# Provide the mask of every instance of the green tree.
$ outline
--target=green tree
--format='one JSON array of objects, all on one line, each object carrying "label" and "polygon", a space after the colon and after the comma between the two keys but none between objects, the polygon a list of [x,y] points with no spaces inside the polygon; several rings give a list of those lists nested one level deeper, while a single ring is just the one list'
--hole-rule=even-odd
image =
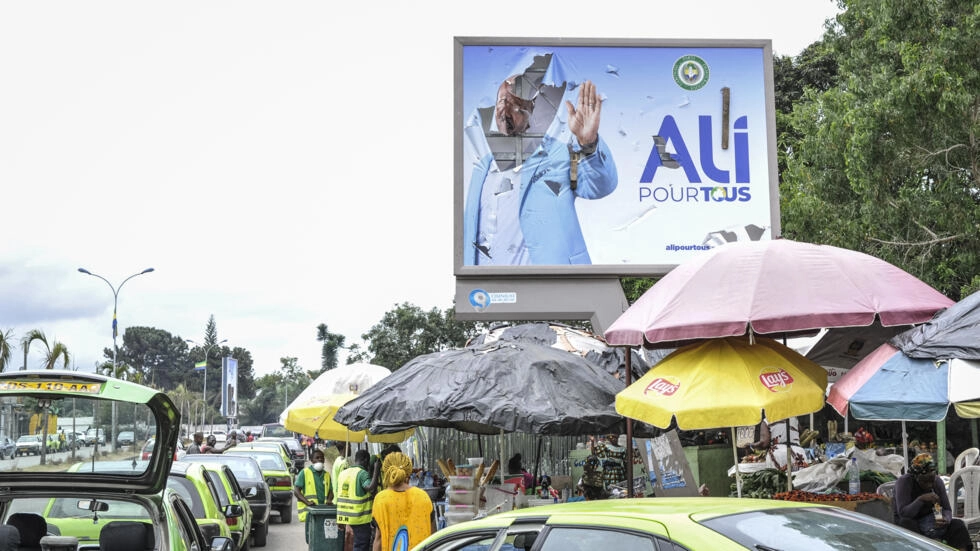
[{"label": "green tree", "polygon": [[329,332],[327,325],[320,323],[317,328],[317,333],[316,340],[322,343],[321,358],[321,366],[323,371],[336,368],[338,364],[338,350],[344,347],[345,336]]},{"label": "green tree", "polygon": [[68,369],[70,361],[70,354],[67,347],[62,342],[55,341],[51,347],[47,351],[45,358],[45,369],[54,369],[60,360],[62,364],[62,369]]},{"label": "green tree", "polygon": [[187,379],[192,372],[193,364],[188,354],[188,348],[184,340],[164,330],[148,327],[128,327],[122,337],[122,345],[119,349],[117,359],[131,366],[152,386],[164,389],[172,389]]},{"label": "green tree", "polygon": [[903,268],[957,301],[974,282],[973,277],[980,272],[979,179],[980,169],[980,98],[980,12],[972,1],[933,2],[846,0],[837,24],[829,29],[823,40],[834,51],[841,75],[839,84],[823,92],[807,91],[791,116],[794,134],[781,187],[784,236],[845,247],[866,252]]},{"label": "green tree", "polygon": [[280,359],[281,365],[279,370],[274,373],[264,375],[255,381],[255,391],[253,397],[240,399],[240,423],[245,424],[257,424],[278,422],[279,417],[289,403],[293,399],[312,382],[310,374],[301,368],[296,357],[284,357]]},{"label": "green tree", "polygon": [[42,330],[35,329],[30,331],[21,338],[21,347],[24,353],[24,358],[23,369],[27,370],[27,361],[29,350],[33,342],[38,341],[44,344],[45,348],[49,350],[47,339]]},{"label": "green tree", "polygon": [[4,372],[9,364],[12,355],[11,338],[13,329],[8,329],[8,330],[0,332],[0,372]]},{"label": "green tree", "polygon": [[394,371],[415,357],[420,355],[465,345],[466,341],[478,332],[478,324],[474,322],[461,322],[455,319],[454,311],[451,307],[443,311],[434,308],[426,312],[419,307],[406,302],[385,313],[381,321],[360,337],[368,344],[368,351],[371,355],[369,363],[386,367]]}]

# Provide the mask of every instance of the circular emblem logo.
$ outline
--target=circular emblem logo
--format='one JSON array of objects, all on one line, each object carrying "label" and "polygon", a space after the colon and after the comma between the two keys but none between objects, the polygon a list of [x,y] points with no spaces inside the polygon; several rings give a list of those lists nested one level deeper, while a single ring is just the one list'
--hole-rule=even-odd
[{"label": "circular emblem logo", "polygon": [[709,77],[709,68],[706,62],[701,58],[695,55],[687,55],[679,58],[675,63],[673,67],[673,74],[675,82],[683,89],[691,91],[697,90],[703,87],[707,84]]},{"label": "circular emblem logo", "polygon": [[469,301],[471,305],[477,312],[481,312],[490,306],[491,302],[489,293],[482,289],[473,289],[469,295]]}]

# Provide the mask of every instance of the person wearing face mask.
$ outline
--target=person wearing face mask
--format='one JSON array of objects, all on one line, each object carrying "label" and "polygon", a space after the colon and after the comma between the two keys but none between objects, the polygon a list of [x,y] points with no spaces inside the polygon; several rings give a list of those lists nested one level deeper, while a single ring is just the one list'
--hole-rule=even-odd
[{"label": "person wearing face mask", "polygon": [[330,473],[326,471],[324,463],[325,457],[322,450],[317,449],[312,452],[312,464],[308,465],[297,475],[294,485],[294,493],[297,499],[298,518],[301,522],[305,522],[307,517],[307,507],[318,505],[332,505],[334,497],[331,486]]},{"label": "person wearing face mask", "polygon": [[612,193],[618,185],[617,169],[610,150],[598,133],[603,100],[592,81],[580,79],[571,67],[562,63],[558,54],[540,51],[529,51],[513,64],[496,92],[496,105],[479,108],[466,120],[463,133],[464,159],[472,161],[472,166],[464,167],[464,204],[463,227],[464,265],[496,265],[503,266],[592,264],[575,206],[576,199],[599,199]]}]

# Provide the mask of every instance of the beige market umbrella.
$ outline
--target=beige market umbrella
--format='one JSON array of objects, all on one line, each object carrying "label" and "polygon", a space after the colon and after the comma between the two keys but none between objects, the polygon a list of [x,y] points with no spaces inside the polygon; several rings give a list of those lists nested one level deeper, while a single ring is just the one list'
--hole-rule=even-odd
[{"label": "beige market umbrella", "polygon": [[404,441],[414,433],[414,428],[392,433],[376,434],[366,430],[360,431],[351,431],[345,426],[334,420],[334,415],[339,408],[358,396],[352,393],[344,393],[310,398],[302,404],[291,406],[286,412],[286,417],[283,423],[286,429],[303,434],[315,436],[321,439],[357,442],[399,443]]}]

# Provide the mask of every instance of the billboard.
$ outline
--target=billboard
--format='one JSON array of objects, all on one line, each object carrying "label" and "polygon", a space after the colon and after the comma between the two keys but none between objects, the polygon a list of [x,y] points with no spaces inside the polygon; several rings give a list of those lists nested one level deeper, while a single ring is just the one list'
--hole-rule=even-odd
[{"label": "billboard", "polygon": [[483,38],[455,37],[455,80],[454,269],[458,277],[565,275],[659,275],[702,251],[729,241],[768,239],[779,234],[778,190],[771,41],[767,40],[664,40]]},{"label": "billboard", "polygon": [[237,360],[231,357],[224,357],[222,360],[222,375],[221,379],[222,385],[220,414],[229,418],[233,418],[237,417],[238,394],[238,364]]}]

